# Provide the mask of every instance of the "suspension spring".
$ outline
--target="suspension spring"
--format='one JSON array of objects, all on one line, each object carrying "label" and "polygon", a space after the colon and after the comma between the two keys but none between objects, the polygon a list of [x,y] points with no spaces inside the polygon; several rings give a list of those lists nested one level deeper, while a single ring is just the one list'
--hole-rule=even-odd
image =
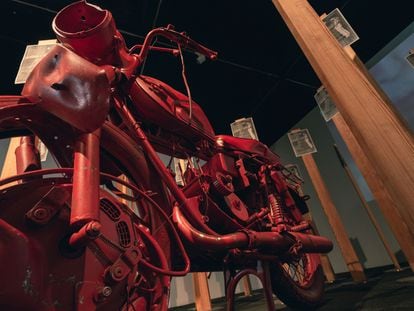
[{"label": "suspension spring", "polygon": [[278,225],[279,224],[284,223],[284,217],[282,207],[280,200],[280,197],[276,194],[269,194],[268,197],[270,212],[271,219],[274,225]]}]

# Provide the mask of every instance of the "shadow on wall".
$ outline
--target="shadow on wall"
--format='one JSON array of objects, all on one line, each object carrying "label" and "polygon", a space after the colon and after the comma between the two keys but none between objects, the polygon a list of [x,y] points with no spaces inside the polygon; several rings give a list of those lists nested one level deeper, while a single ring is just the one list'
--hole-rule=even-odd
[{"label": "shadow on wall", "polygon": [[367,258],[362,247],[360,242],[358,238],[350,238],[350,241],[354,249],[361,264],[362,264],[365,270],[365,264],[367,262]]},{"label": "shadow on wall", "polygon": [[398,251],[394,253],[397,259],[400,264],[403,263],[408,263],[408,262],[403,252],[401,251],[403,250],[398,250]]},{"label": "shadow on wall", "polygon": [[171,284],[171,288],[169,302],[169,307],[173,307],[181,305],[185,305],[194,302],[194,293],[192,279],[189,275],[185,277],[177,277],[173,278]]}]

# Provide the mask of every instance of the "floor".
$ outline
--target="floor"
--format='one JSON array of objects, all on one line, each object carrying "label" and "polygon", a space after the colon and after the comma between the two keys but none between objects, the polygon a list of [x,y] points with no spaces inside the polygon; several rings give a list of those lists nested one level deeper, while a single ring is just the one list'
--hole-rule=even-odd
[{"label": "floor", "polygon": [[[406,268],[399,272],[392,270],[375,270],[367,271],[368,283],[357,285],[353,283],[351,279],[347,277],[338,278],[334,283],[326,285],[325,303],[318,310],[330,311],[351,310],[387,311],[392,310],[414,310],[414,274],[410,269]],[[240,296],[237,298],[235,311],[267,311],[261,291],[253,293],[255,295],[248,297]],[[213,311],[225,310],[224,299],[213,300]],[[195,311],[194,305],[172,308],[171,311]],[[288,311],[293,309],[287,307],[278,300],[275,300],[276,306],[276,310],[281,310]]]}]

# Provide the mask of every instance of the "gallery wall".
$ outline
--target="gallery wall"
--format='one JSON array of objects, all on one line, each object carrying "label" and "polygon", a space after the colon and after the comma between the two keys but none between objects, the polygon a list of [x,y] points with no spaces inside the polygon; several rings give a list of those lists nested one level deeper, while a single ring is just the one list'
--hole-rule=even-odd
[{"label": "gallery wall", "polygon": [[[333,149],[333,144],[338,144],[341,151],[349,162],[350,166],[358,180],[385,233],[392,250],[403,261],[399,247],[377,207],[367,187],[355,166],[350,160],[350,156],[333,125],[325,122],[316,108],[292,128],[308,128],[319,152],[313,155],[340,215],[353,245],[363,266],[369,268],[390,265],[391,262],[363,207],[361,202],[344,171]],[[371,71],[396,105],[398,110],[414,130],[414,111],[413,107],[414,89],[414,69],[406,63],[404,57],[408,50],[414,47],[413,25],[411,25],[407,32],[401,36],[393,43],[393,47],[386,47],[386,53],[382,52],[375,62],[371,63]],[[335,245],[334,249],[329,255],[335,273],[347,272],[347,268],[319,200],[301,159],[295,157],[286,135],[270,146],[273,150],[281,156],[284,164],[296,164],[305,182],[303,188],[305,193],[309,194],[311,198],[308,202],[312,214],[321,235],[325,236],[333,240]],[[182,278],[173,278],[170,297],[170,307],[194,302],[194,295],[192,277],[189,275]],[[211,298],[224,297],[223,273],[212,273],[209,281]],[[8,145],[6,140],[0,140],[0,160],[3,164]],[[252,278],[253,290],[261,287],[256,279]],[[55,166],[50,156],[45,166],[50,167]],[[164,158],[164,162],[168,163],[169,158]],[[240,285],[237,290],[241,293],[242,289]]]},{"label": "gallery wall", "polygon": [[[391,262],[366,213],[358,196],[348,178],[338,159],[333,147],[335,142],[327,125],[320,113],[317,107],[293,128],[308,128],[317,149],[313,156],[343,222],[361,263],[366,268],[388,265]],[[296,158],[286,134],[271,147],[282,159],[284,164],[297,164],[304,181],[303,189],[305,194],[310,195],[311,199],[307,202],[317,227],[321,235],[326,236],[334,242],[334,249],[329,255],[335,273],[346,272],[347,268],[332,231],[302,160],[300,158]],[[399,248],[393,237],[389,233],[388,237],[391,242],[393,251],[398,252]]]},{"label": "gallery wall", "polygon": [[[406,261],[400,249],[386,223],[366,183],[355,164],[346,146],[331,120],[327,124],[320,114],[319,109],[316,108],[292,128],[308,128],[310,132],[318,150],[314,157],[344,224],[361,262],[366,268],[392,264],[363,208],[362,204],[344,171],[333,149],[333,144],[337,145],[359,186],[377,218],[384,232],[392,250],[400,261]],[[414,130],[414,110],[413,106],[414,92],[414,66],[410,65],[406,59],[410,50],[414,48],[414,22],[372,58],[366,65],[373,77],[389,97],[396,111],[412,130]],[[301,159],[295,157],[286,134],[272,146],[273,150],[280,155],[285,163],[294,163],[298,165],[305,181],[304,191],[312,196],[309,205],[321,234],[326,235],[335,240],[320,203]],[[335,272],[347,271],[341,254],[336,244],[335,248],[329,255]]]}]

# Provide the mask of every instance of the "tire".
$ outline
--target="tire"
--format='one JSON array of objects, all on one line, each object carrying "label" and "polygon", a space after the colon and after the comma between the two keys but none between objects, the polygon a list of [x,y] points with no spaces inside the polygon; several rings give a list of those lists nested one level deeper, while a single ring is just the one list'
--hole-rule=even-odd
[{"label": "tire", "polygon": [[296,310],[311,310],[316,308],[322,304],[324,293],[324,283],[325,279],[318,254],[303,254],[298,260],[289,262],[282,263],[278,262],[270,267],[270,275],[273,292],[276,296],[288,306]]}]

